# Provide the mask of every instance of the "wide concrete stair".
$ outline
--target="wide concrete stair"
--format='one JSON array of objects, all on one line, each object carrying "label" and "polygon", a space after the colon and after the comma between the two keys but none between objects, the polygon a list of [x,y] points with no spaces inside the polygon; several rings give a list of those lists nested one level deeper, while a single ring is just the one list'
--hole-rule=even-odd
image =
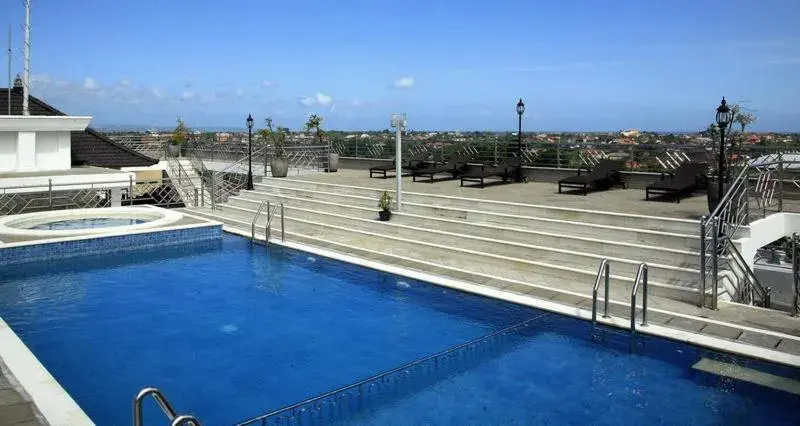
[{"label": "wide concrete stair", "polygon": [[[266,179],[251,191],[243,191],[212,214],[218,220],[232,219],[231,225],[248,230],[260,203],[265,200],[284,203],[286,231],[293,240],[313,245],[334,244],[392,256],[408,265],[417,262],[418,269],[429,270],[432,265],[443,267],[462,275],[473,273],[486,278],[507,280],[567,291],[585,293],[591,290],[600,262],[607,258],[612,264],[612,298],[628,299],[639,262],[648,262],[650,294],[696,304],[699,299],[698,223],[694,221],[648,217],[461,198],[419,193],[404,193],[403,213],[395,213],[389,222],[377,222],[377,198],[382,190],[285,179]],[[273,232],[278,232],[280,225],[277,219],[273,224]]]},{"label": "wide concrete stair", "polygon": [[210,191],[206,190],[201,183],[201,176],[197,173],[189,159],[183,158],[167,160],[166,171],[184,203],[187,207],[194,206],[211,205],[211,196]]}]

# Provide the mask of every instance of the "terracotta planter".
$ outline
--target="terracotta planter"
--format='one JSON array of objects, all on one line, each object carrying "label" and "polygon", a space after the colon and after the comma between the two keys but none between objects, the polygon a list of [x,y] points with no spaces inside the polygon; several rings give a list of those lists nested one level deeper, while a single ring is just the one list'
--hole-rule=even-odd
[{"label": "terracotta planter", "polygon": [[329,153],[328,172],[334,172],[338,171],[339,159],[339,154],[331,153]]},{"label": "terracotta planter", "polygon": [[284,158],[273,157],[270,161],[271,172],[273,177],[277,177],[278,178],[282,177],[286,177],[288,173],[288,159]]}]

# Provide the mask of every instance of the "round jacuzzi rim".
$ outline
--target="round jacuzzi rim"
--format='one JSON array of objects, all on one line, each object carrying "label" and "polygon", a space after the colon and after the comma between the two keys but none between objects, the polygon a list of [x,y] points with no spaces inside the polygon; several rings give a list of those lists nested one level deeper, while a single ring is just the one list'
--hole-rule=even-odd
[{"label": "round jacuzzi rim", "polygon": [[[136,206],[130,207],[119,207],[49,211],[30,213],[0,218],[0,234],[33,237],[63,237],[112,233],[123,233],[165,226],[175,223],[184,217],[181,213],[170,210]],[[149,221],[140,224],[82,229],[58,230],[38,230],[22,228],[18,226],[33,226],[58,221],[91,218],[144,219]]]}]

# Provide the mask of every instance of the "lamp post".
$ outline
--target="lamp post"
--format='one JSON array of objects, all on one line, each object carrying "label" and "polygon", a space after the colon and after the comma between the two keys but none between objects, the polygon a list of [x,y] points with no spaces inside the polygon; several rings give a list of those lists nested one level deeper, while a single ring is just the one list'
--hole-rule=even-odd
[{"label": "lamp post", "polygon": [[723,185],[725,173],[725,132],[727,127],[731,121],[732,115],[730,108],[727,105],[725,98],[724,97],[716,111],[716,119],[718,127],[720,131],[720,143],[718,157],[718,172],[717,181],[718,185],[717,190],[717,205],[722,202],[724,191]]},{"label": "lamp post", "polygon": [[[522,117],[525,111],[525,105],[520,97],[516,107],[516,111],[518,115],[518,134],[517,155],[521,162],[522,133],[522,126],[521,128],[522,121]],[[522,175],[521,164],[520,162],[520,167],[517,168],[516,179],[517,182],[523,182]]]},{"label": "lamp post", "polygon": [[390,127],[395,128],[396,134],[396,150],[395,154],[396,180],[396,189],[395,193],[396,209],[398,212],[402,210],[402,131],[407,127],[406,114],[405,113],[401,114],[392,114]]},{"label": "lamp post", "polygon": [[254,120],[250,114],[249,114],[246,120],[246,122],[248,129],[248,174],[246,188],[248,190],[253,190],[254,188],[253,184],[252,165],[252,129],[254,124]]}]

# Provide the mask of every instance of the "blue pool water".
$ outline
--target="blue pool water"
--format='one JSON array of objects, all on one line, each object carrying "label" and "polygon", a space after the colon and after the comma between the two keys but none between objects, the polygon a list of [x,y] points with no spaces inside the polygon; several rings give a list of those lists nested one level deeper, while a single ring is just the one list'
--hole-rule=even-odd
[{"label": "blue pool water", "polygon": [[79,219],[69,219],[50,222],[33,226],[28,229],[35,230],[68,230],[89,229],[135,225],[145,223],[150,221],[146,219],[128,218],[81,218]]},{"label": "blue pool water", "polygon": [[[449,290],[297,252],[251,245],[243,238],[225,236],[222,241],[185,248],[172,248],[5,268],[0,279],[0,314],[98,425],[129,425],[132,396],[144,386],[160,387],[179,412],[192,412],[207,425],[233,424],[434,353],[523,320],[543,315],[540,311]],[[797,396],[694,371],[690,367],[702,357],[726,360],[800,379],[796,370],[750,362],[659,339],[647,339],[635,356],[627,352],[627,340],[610,338],[605,344],[591,341],[586,323],[548,313],[489,355],[477,358],[461,368],[434,370],[414,385],[343,420],[351,424],[699,424],[797,424],[792,412],[800,401]],[[147,405],[147,424],[162,424],[155,407]]]}]

